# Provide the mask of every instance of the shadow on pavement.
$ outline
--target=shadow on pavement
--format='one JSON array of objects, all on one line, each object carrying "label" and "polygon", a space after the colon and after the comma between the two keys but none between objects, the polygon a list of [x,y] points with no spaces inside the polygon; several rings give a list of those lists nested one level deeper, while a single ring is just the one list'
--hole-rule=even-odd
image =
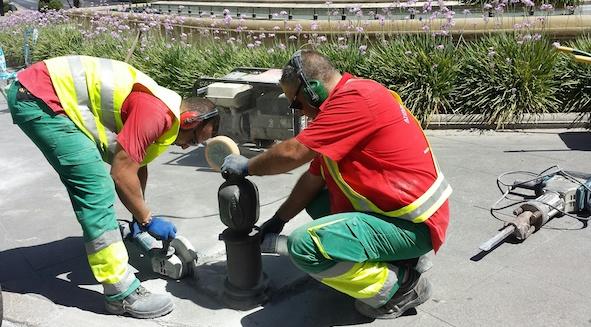
[{"label": "shadow on pavement", "polygon": [[[166,165],[179,165],[183,166],[196,167],[198,171],[210,172],[219,173],[210,168],[205,157],[205,146],[197,146],[199,147],[194,147],[188,152],[181,152],[177,151],[173,148],[171,148],[170,154],[175,155],[176,157],[164,163]],[[264,149],[253,147],[240,146],[240,153],[248,158],[251,158],[263,152]],[[180,149],[177,146],[176,149]],[[174,145],[170,147],[174,147]]]},{"label": "shadow on pavement", "polygon": [[80,287],[84,285],[93,285],[97,284],[88,266],[82,237],[69,237],[64,239],[45,244],[11,249],[0,252],[0,281],[4,291],[25,294],[29,293],[38,294],[57,304],[97,313],[105,313],[102,293]]},{"label": "shadow on pavement", "polygon": [[302,273],[298,270],[295,274],[286,267],[291,264],[287,258],[276,256],[263,256],[263,263],[264,269],[270,279],[271,287],[270,299],[258,310],[249,314],[242,318],[241,325],[247,327],[271,327],[279,326],[283,327],[298,326],[314,327],[335,326],[346,326],[371,323],[373,319],[362,316],[354,309],[354,299],[327,286]]},{"label": "shadow on pavement", "polygon": [[[200,146],[188,152],[183,152],[175,151],[174,148],[171,148],[170,154],[175,155],[175,158],[164,163],[166,165],[178,165],[183,166],[196,167],[198,171],[205,171],[216,172],[210,168],[206,160],[205,156],[204,147]],[[177,146],[176,149],[180,149]],[[175,147],[174,145],[170,147]]]},{"label": "shadow on pavement", "polygon": [[572,150],[587,151],[591,151],[591,132],[567,132],[559,133],[559,136],[568,148]]},{"label": "shadow on pavement", "polygon": [[[73,307],[86,311],[102,314],[108,314],[104,308],[104,298],[101,287],[94,278],[88,265],[82,237],[69,237],[64,239],[44,244],[26,247],[16,248],[0,252],[0,283],[4,291],[25,294],[38,294],[56,304],[68,307]],[[135,274],[142,282],[147,280],[165,278],[152,272],[149,258],[142,256],[134,245],[130,247],[130,243],[125,242],[130,258],[129,263],[139,271]],[[166,287],[177,291],[170,293],[177,294],[187,289],[194,289],[185,285],[183,281],[179,282],[168,279]]]},{"label": "shadow on pavement", "polygon": [[558,135],[560,138],[569,149],[546,149],[542,148],[538,149],[518,150],[508,150],[503,152],[510,153],[520,153],[543,152],[566,152],[574,150],[579,151],[591,151],[591,132],[583,131],[579,131],[575,132],[567,132],[559,133]]},{"label": "shadow on pavement", "polygon": [[312,327],[347,326],[371,323],[373,319],[362,316],[354,309],[354,299],[336,291],[310,278],[288,291],[276,295],[260,309],[242,318],[241,325],[247,327],[268,327],[279,326],[283,327],[300,326]]},{"label": "shadow on pavement", "polygon": [[[180,280],[175,280],[158,274],[152,271],[150,258],[142,254],[136,246],[126,241],[125,243],[129,254],[129,263],[139,271],[135,275],[142,281],[156,279],[162,279],[166,281],[166,291],[176,298],[189,300],[202,307],[214,310],[222,309],[225,307],[217,301],[217,294],[211,290],[213,286],[221,276],[225,276],[225,263],[219,267],[215,267],[212,272],[205,274],[204,270],[212,269],[206,265],[200,264],[198,274],[200,278],[198,281],[188,276]],[[214,278],[208,276],[212,274]],[[217,287],[220,291],[222,287]]]}]

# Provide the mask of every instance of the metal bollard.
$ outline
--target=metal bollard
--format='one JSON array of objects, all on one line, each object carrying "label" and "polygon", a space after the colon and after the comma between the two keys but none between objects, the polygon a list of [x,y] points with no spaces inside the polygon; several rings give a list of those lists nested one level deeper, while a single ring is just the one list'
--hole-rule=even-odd
[{"label": "metal bollard", "polygon": [[227,227],[220,235],[219,239],[224,241],[226,250],[227,276],[225,280],[222,300],[228,307],[240,310],[248,310],[258,306],[268,300],[268,280],[262,271],[262,262],[260,246],[260,236],[259,231],[253,228],[259,217],[259,205],[258,190],[255,184],[245,178],[228,180],[219,187],[218,196],[220,218]]}]

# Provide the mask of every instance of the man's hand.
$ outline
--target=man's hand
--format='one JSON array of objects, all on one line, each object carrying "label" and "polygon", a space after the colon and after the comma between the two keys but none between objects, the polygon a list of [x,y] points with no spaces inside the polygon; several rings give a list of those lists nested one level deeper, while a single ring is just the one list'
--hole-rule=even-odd
[{"label": "man's hand", "polygon": [[173,240],[176,236],[176,228],[173,223],[169,221],[156,216],[153,216],[148,224],[141,226],[138,222],[134,220],[131,227],[132,237],[136,237],[140,233],[146,231],[155,238],[159,240]]},{"label": "man's hand", "polygon": [[244,177],[249,175],[248,170],[248,158],[240,155],[232,154],[225,157],[224,161],[221,167],[221,171],[222,175],[226,180],[232,177]]},{"label": "man's hand", "polygon": [[279,234],[283,229],[286,222],[281,219],[277,216],[273,216],[273,217],[261,225],[259,229],[260,230],[261,240],[265,240],[264,239],[267,234]]}]

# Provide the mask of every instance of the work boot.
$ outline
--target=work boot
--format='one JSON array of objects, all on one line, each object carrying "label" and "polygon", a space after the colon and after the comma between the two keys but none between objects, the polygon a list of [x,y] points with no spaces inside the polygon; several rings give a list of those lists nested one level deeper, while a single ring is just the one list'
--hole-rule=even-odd
[{"label": "work boot", "polygon": [[425,255],[416,258],[401,260],[390,261],[389,263],[396,266],[401,267],[409,267],[421,274],[424,273],[433,267],[433,262]]},{"label": "work boot", "polygon": [[430,298],[432,290],[430,282],[423,276],[413,269],[407,269],[405,273],[409,276],[407,281],[401,285],[399,289],[387,303],[380,307],[374,308],[358,300],[355,303],[355,307],[359,313],[370,318],[381,319],[394,319],[400,316],[406,311],[419,305],[425,302]]},{"label": "work boot", "polygon": [[118,301],[106,301],[105,308],[110,313],[118,315],[128,314],[135,318],[146,319],[154,318],[166,315],[172,311],[174,307],[174,305],[170,297],[164,294],[153,294],[140,285],[137,289],[125,298]]}]

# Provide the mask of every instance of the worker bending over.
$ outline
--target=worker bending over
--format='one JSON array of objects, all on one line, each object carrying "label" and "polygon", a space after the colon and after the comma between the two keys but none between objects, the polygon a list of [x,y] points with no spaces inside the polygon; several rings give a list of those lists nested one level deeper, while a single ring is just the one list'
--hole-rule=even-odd
[{"label": "worker bending over", "polygon": [[[88,261],[94,277],[103,285],[107,311],[116,314],[127,314],[140,318],[154,318],[171,312],[174,306],[170,297],[162,294],[152,294],[145,289],[128,267],[128,255],[121,237],[114,206],[116,190],[121,201],[134,217],[131,228],[134,235],[142,231],[147,231],[159,240],[172,240],[177,230],[172,223],[154,215],[143,198],[148,176],[147,165],[173,143],[184,148],[202,142],[211,136],[216,127],[217,120],[213,104],[206,100],[182,101],[180,95],[159,85],[146,75],[125,63],[113,60],[83,56],[65,56],[46,60],[33,65],[19,73],[7,92],[8,104],[13,120],[36,145],[60,177],[68,192],[76,216],[82,228]],[[110,175],[102,161],[111,164]]]},{"label": "worker bending over", "polygon": [[[323,54],[313,51],[297,51],[283,70],[280,84],[287,98],[291,100],[290,106],[313,120],[299,135],[274,146],[264,153],[250,159],[236,155],[227,156],[221,170],[226,176],[267,175],[284,173],[311,161],[309,168],[299,179],[288,198],[271,218],[261,226],[264,249],[271,242],[278,252],[286,251],[298,267],[326,285],[356,298],[356,308],[363,315],[374,318],[393,319],[430,298],[431,285],[415,266],[419,257],[432,250],[437,251],[444,241],[449,219],[448,198],[452,191],[441,172],[421,127],[396,94],[375,81],[356,78],[347,73],[341,75]],[[305,208],[315,220],[300,227],[286,237],[278,236],[285,224]]]}]

